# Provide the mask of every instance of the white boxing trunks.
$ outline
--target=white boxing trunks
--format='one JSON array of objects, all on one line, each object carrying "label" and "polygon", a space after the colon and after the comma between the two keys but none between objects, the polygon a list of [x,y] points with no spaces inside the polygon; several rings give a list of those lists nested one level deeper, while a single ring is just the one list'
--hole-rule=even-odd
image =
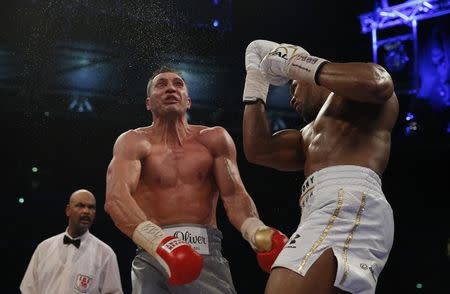
[{"label": "white boxing trunks", "polygon": [[392,210],[382,191],[380,179],[376,173],[368,168],[348,165],[325,168],[314,173],[307,178],[302,187],[302,194],[300,198],[300,204],[302,212],[300,224],[285,246],[272,267],[282,267],[287,268],[304,276],[313,263],[318,259],[325,250],[332,248],[338,264],[337,273],[334,285],[339,288],[352,293],[375,293],[377,279],[386,262],[393,243],[394,231],[394,223]]}]

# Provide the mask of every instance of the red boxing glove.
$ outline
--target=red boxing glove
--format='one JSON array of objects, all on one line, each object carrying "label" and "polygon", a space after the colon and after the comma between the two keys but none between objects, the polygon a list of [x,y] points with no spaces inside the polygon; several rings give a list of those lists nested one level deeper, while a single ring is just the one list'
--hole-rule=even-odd
[{"label": "red boxing glove", "polygon": [[262,244],[267,243],[267,240],[271,233],[271,241],[270,248],[266,248],[269,246],[260,245],[266,250],[262,252],[257,252],[257,260],[259,265],[265,272],[270,273],[271,267],[286,243],[288,242],[288,237],[276,229],[270,228],[270,231],[265,229],[256,232],[255,237],[255,241],[256,245]]},{"label": "red boxing glove", "polygon": [[155,256],[169,274],[169,284],[176,285],[180,285],[190,283],[198,278],[203,266],[203,257],[186,242],[173,236],[166,236],[160,243],[156,249],[156,254]]}]

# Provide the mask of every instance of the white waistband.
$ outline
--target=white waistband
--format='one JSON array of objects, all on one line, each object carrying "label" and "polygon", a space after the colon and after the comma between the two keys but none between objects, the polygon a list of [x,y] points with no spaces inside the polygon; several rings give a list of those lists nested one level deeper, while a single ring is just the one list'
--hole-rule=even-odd
[{"label": "white waistband", "polygon": [[163,230],[166,234],[174,236],[184,241],[192,246],[196,250],[201,254],[211,254],[209,249],[210,243],[209,241],[207,228],[202,226],[191,226],[193,225],[186,226],[178,225],[174,226],[164,227]]},{"label": "white waistband", "polygon": [[324,168],[315,172],[306,178],[301,188],[301,192],[302,196],[310,191],[314,188],[330,184],[359,184],[360,181],[354,181],[357,180],[362,180],[375,189],[381,189],[381,180],[379,176],[372,170],[368,168],[359,166],[349,165],[340,165]]}]

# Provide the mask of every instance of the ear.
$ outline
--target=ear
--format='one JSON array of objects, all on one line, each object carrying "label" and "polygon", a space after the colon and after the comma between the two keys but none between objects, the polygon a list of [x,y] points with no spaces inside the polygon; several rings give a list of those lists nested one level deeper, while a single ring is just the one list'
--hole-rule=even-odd
[{"label": "ear", "polygon": [[70,206],[68,205],[70,204],[66,205],[65,212],[66,216],[69,217],[69,212]]},{"label": "ear", "polygon": [[187,109],[190,109],[192,105],[192,101],[190,97],[188,95],[187,100]]},{"label": "ear", "polygon": [[150,103],[150,97],[147,97],[145,101],[146,108],[149,112],[151,110]]}]

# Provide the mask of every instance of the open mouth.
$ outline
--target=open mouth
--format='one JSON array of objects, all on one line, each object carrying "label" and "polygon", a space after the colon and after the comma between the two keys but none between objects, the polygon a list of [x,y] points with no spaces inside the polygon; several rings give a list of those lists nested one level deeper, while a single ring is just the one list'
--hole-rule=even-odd
[{"label": "open mouth", "polygon": [[177,96],[173,95],[169,95],[165,97],[164,102],[170,104],[174,103],[178,103],[180,99]]},{"label": "open mouth", "polygon": [[86,217],[82,217],[84,218],[80,218],[80,223],[85,224],[89,224],[91,223],[91,219]]}]

